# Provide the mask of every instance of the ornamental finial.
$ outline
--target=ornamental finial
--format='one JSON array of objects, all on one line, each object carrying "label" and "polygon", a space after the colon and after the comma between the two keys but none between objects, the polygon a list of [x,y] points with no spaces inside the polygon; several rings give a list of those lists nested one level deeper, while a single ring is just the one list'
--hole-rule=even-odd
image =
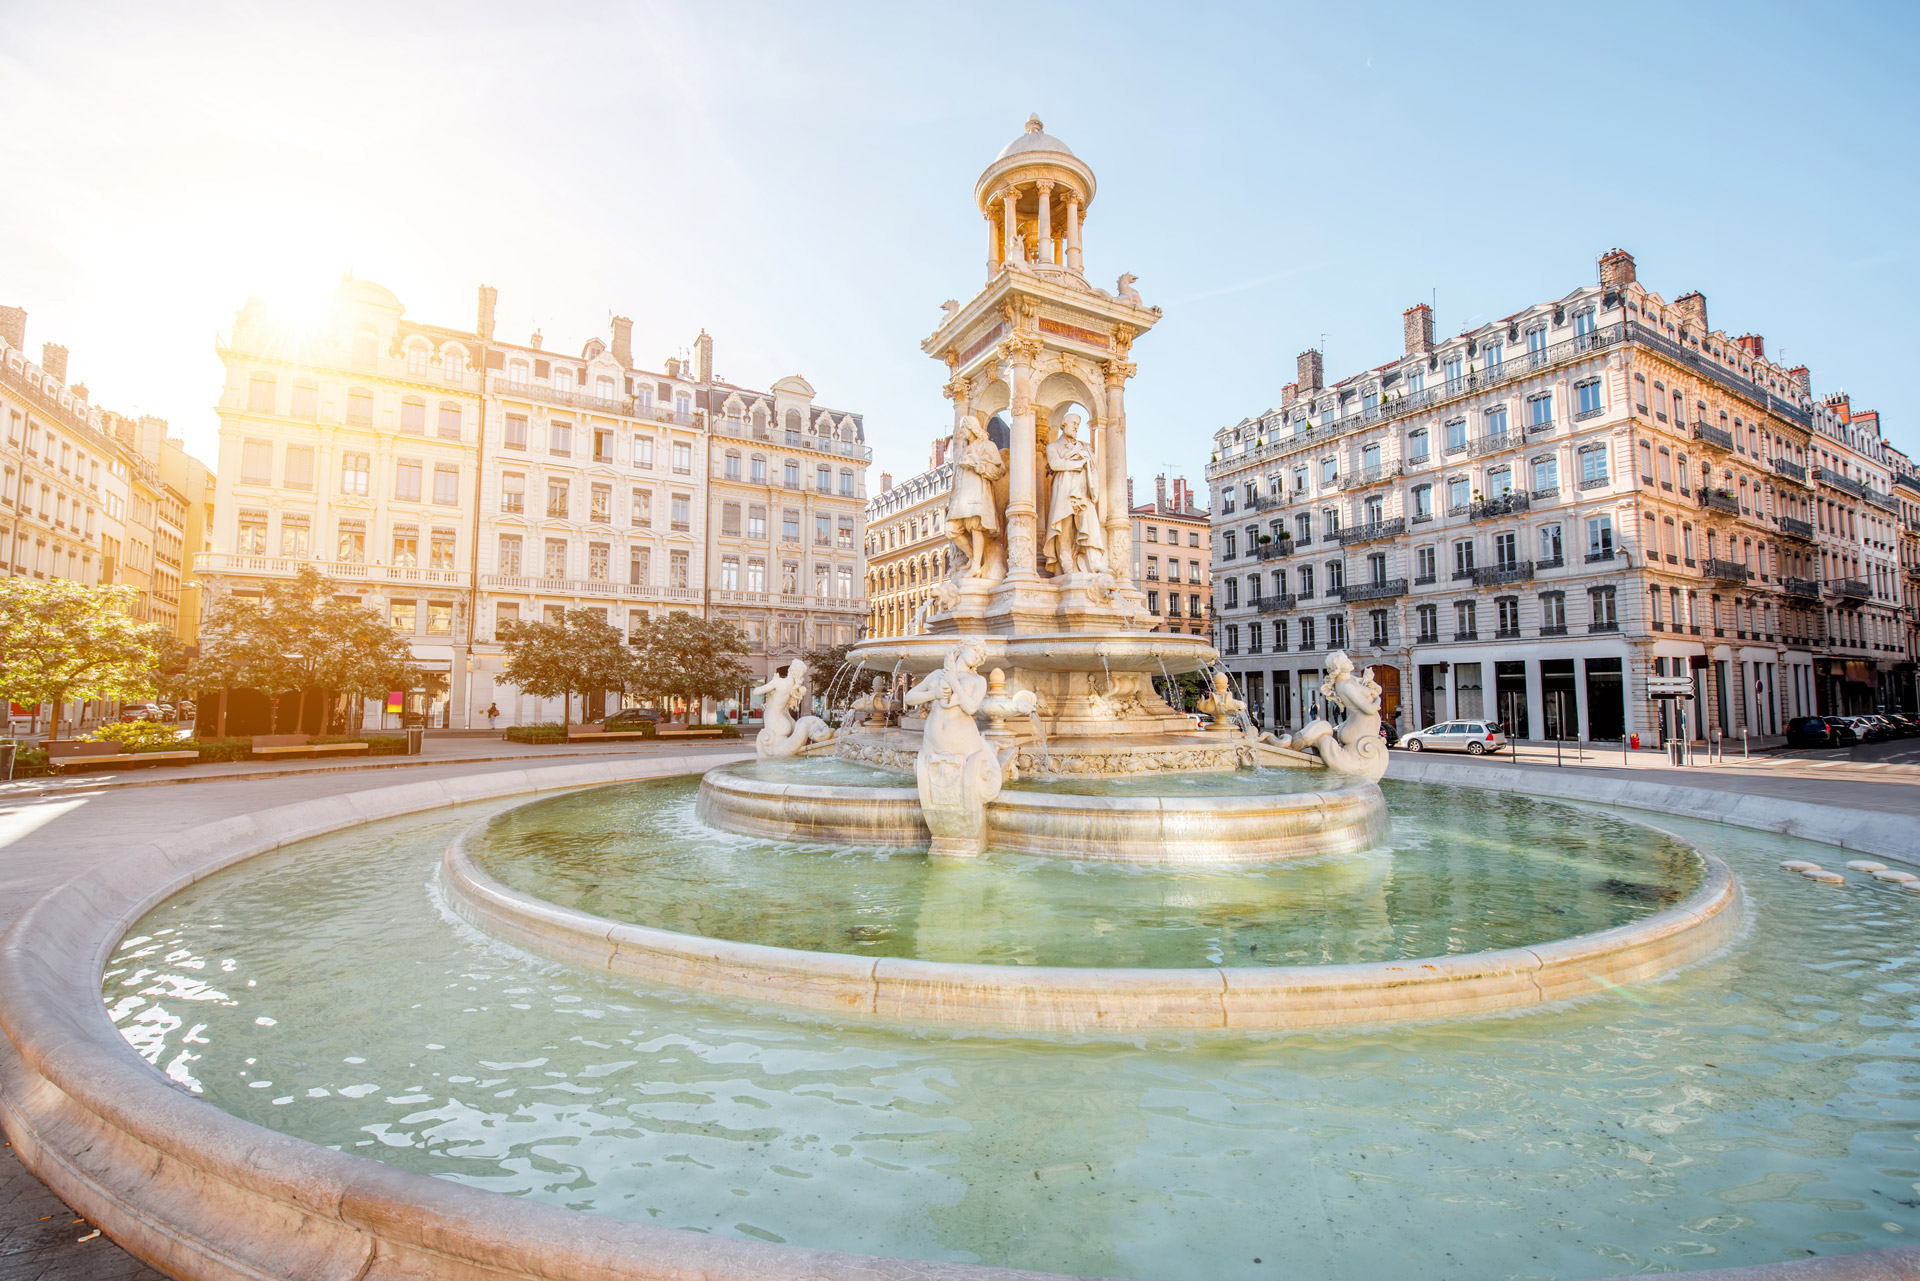
[{"label": "ornamental finial", "polygon": [[1044,127],[1040,117],[1035,113],[1031,113],[1025,125],[1025,132],[1030,133],[1038,133],[1042,132]]}]

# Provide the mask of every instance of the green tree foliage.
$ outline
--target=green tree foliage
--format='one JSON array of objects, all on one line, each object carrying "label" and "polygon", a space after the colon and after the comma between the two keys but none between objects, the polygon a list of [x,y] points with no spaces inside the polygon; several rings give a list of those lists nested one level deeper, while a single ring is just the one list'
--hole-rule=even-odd
[{"label": "green tree foliage", "polygon": [[746,646],[736,627],[724,620],[702,619],[678,610],[665,616],[648,620],[634,647],[635,667],[626,687],[630,693],[661,703],[677,698],[685,701],[691,709],[702,699],[724,699],[737,693],[748,672],[739,659]]},{"label": "green tree foliage", "polygon": [[58,738],[62,703],[75,699],[125,700],[152,696],[160,670],[175,660],[177,648],[173,638],[159,625],[132,619],[130,612],[138,594],[126,585],[91,587],[65,580],[0,579],[0,696],[23,705],[54,703],[52,735]]},{"label": "green tree foliage", "polygon": [[584,696],[594,691],[630,689],[635,671],[635,657],[618,630],[606,622],[598,610],[561,610],[559,622],[525,621],[502,627],[500,634],[506,658],[504,679],[536,697],[562,697],[564,718],[571,722],[573,694]]},{"label": "green tree foliage", "polygon": [[190,674],[201,687],[252,688],[271,694],[299,690],[301,720],[309,688],[374,698],[390,690],[412,688],[421,680],[408,643],[379,614],[355,601],[337,598],[334,583],[307,566],[292,579],[269,581],[259,598],[224,595],[211,602],[201,628],[200,655]]}]

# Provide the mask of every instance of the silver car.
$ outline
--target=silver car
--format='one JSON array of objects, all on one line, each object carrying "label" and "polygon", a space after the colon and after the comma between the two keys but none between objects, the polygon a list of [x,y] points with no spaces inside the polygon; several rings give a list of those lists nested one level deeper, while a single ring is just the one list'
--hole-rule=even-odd
[{"label": "silver car", "polygon": [[1408,735],[1402,739],[1401,745],[1411,752],[1429,749],[1463,751],[1473,755],[1499,751],[1507,745],[1506,737],[1497,724],[1478,720],[1457,720],[1437,724]]}]

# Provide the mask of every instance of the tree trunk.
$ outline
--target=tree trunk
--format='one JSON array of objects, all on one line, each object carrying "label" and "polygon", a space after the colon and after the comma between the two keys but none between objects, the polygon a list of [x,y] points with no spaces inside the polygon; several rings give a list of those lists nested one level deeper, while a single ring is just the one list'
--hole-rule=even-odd
[{"label": "tree trunk", "polygon": [[58,740],[61,721],[61,714],[64,697],[64,690],[62,696],[54,698],[51,702],[52,710],[50,718],[50,726],[47,738],[53,740]]},{"label": "tree trunk", "polygon": [[228,690],[224,687],[219,691],[216,730],[216,737],[222,738],[226,737],[226,719]]}]

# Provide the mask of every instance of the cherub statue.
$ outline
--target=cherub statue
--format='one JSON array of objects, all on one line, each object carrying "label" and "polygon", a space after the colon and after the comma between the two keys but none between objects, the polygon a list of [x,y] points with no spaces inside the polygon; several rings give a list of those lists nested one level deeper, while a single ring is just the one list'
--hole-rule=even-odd
[{"label": "cherub statue", "polygon": [[762,759],[800,755],[813,743],[824,742],[832,736],[832,730],[821,718],[811,715],[801,716],[796,720],[793,714],[801,704],[809,671],[804,659],[796,659],[790,664],[786,676],[775,675],[767,682],[754,688],[753,695],[767,694],[763,709],[764,724],[755,741],[757,756]]},{"label": "cherub statue", "polygon": [[966,414],[955,427],[952,450],[953,480],[946,523],[947,535],[967,561],[959,573],[974,578],[990,577],[989,552],[1003,527],[995,498],[994,483],[1006,474],[1007,464],[976,414]]},{"label": "cherub statue", "polygon": [[1388,762],[1388,749],[1380,734],[1382,689],[1367,669],[1356,673],[1352,660],[1344,651],[1334,651],[1327,656],[1325,678],[1319,689],[1323,697],[1338,701],[1347,711],[1346,721],[1337,729],[1325,720],[1316,720],[1307,725],[1290,743],[1293,750],[1315,752],[1328,767],[1338,772],[1366,777],[1376,781],[1384,775]]},{"label": "cherub statue", "polygon": [[1043,551],[1055,573],[1082,572],[1100,573],[1106,569],[1106,539],[1099,500],[1098,459],[1090,443],[1078,440],[1079,415],[1070,413],[1064,418],[1054,440],[1047,447],[1046,458],[1051,478],[1051,494]]},{"label": "cherub statue", "polygon": [[1233,732],[1235,717],[1246,709],[1246,703],[1233,694],[1229,677],[1224,673],[1216,673],[1213,678],[1211,693],[1203,694],[1196,702],[1197,709],[1212,716],[1215,731]]}]

